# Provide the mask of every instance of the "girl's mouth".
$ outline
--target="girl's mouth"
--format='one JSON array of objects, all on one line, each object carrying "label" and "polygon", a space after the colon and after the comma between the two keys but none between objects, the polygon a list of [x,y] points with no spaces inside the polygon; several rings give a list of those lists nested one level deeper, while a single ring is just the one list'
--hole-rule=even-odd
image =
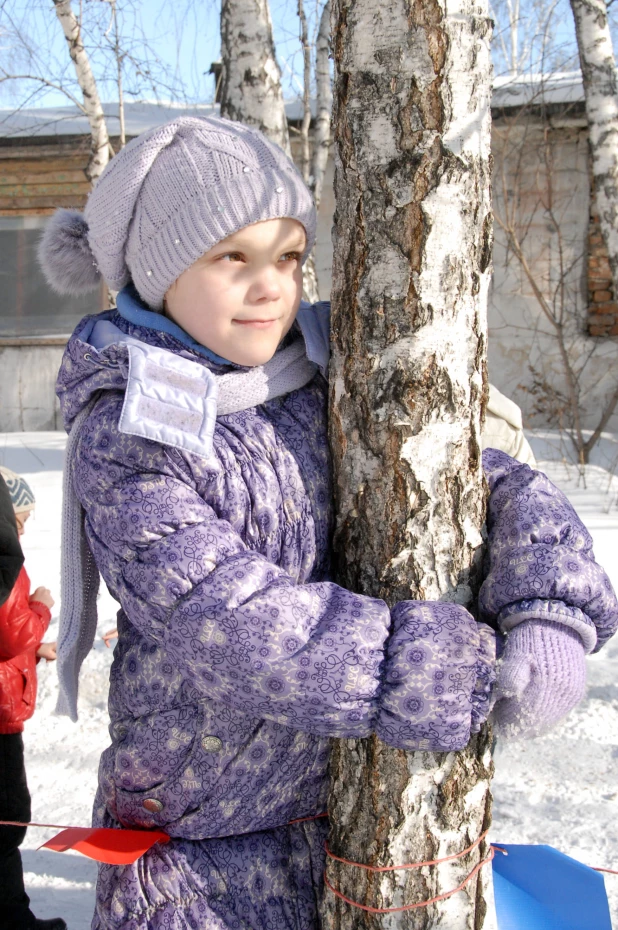
[{"label": "girl's mouth", "polygon": [[236,320],[236,319],[232,321],[239,325],[247,327],[261,329],[265,329],[271,326],[277,322],[277,319],[261,320]]}]

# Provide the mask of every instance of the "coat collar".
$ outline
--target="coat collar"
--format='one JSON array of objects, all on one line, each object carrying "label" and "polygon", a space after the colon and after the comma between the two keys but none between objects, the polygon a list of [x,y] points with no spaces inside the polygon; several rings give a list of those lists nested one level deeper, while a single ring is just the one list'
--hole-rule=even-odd
[{"label": "coat collar", "polygon": [[[117,311],[128,322],[146,329],[167,333],[197,354],[219,365],[234,365],[195,340],[179,326],[163,314],[150,310],[142,301],[134,287],[130,284],[117,294]],[[330,304],[326,302],[319,302],[313,305],[303,301],[296,317],[296,323],[304,339],[308,359],[317,365],[326,378],[329,358],[329,330]]]}]

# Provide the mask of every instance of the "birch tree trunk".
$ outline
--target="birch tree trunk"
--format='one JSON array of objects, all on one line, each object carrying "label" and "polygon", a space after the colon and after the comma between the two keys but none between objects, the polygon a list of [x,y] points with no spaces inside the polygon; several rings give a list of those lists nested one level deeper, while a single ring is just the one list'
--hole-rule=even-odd
[{"label": "birch tree trunk", "polygon": [[[304,0],[297,0],[297,11],[299,22],[299,40],[301,44],[303,59],[303,91],[302,104],[303,116],[299,134],[300,138],[300,169],[306,184],[310,186],[310,144],[309,135],[311,120],[311,102],[310,98],[311,84],[311,48],[309,42],[307,20],[304,7]],[[315,259],[315,249],[313,249],[307,258],[303,268],[303,298],[313,303],[319,300],[319,292]]]},{"label": "birch tree trunk", "polygon": [[[281,86],[281,74],[276,58],[268,0],[222,0],[221,15],[221,54],[222,60],[221,113],[223,117],[257,127],[291,157],[290,139]],[[303,274],[303,296],[312,303],[318,299],[317,280],[313,258],[306,262]]]},{"label": "birch tree trunk", "polygon": [[316,45],[316,98],[317,110],[314,133],[314,142],[311,169],[311,186],[317,210],[320,204],[331,139],[332,89],[329,62],[329,48],[331,5],[330,0],[327,0],[321,15]]},{"label": "birch tree trunk", "polygon": [[299,40],[301,44],[303,63],[303,87],[302,106],[303,116],[300,129],[301,152],[300,157],[300,168],[305,183],[309,184],[310,158],[310,146],[309,133],[311,121],[311,48],[309,41],[308,26],[304,6],[304,0],[297,0],[297,13],[299,21]]},{"label": "birch tree trunk", "polygon": [[74,65],[78,83],[82,92],[84,110],[89,122],[91,137],[91,153],[85,172],[93,186],[113,154],[102,105],[99,96],[96,81],[90,65],[90,61],[82,40],[81,25],[71,8],[71,0],[53,0],[56,14],[61,25],[68,45],[69,53]]},{"label": "birch tree trunk", "polygon": [[221,10],[221,53],[223,65],[221,91],[221,115],[229,119],[239,121],[258,128],[290,156],[290,143],[281,85],[281,74],[276,58],[268,0],[223,0]]},{"label": "birch tree trunk", "polygon": [[[316,208],[319,209],[330,148],[332,112],[332,89],[329,64],[330,19],[331,11],[330,0],[326,1],[321,14],[317,38],[315,67],[316,79],[316,105],[317,113],[315,121],[309,185],[313,194]],[[304,290],[312,301],[319,300],[319,290],[314,248],[308,258],[304,270]]]},{"label": "birch tree trunk", "polygon": [[614,288],[614,294],[618,294],[618,104],[615,62],[605,0],[570,0],[574,18],[585,97],[585,102],[588,125],[595,199],[599,217],[599,223],[608,253]]},{"label": "birch tree trunk", "polygon": [[[445,0],[392,0],[380,6],[371,0],[333,0],[333,43],[335,63],[335,244],[333,285],[330,435],[335,471],[337,580],[348,588],[385,599],[389,605],[406,598],[455,601],[470,606],[477,587],[484,512],[480,426],[485,380],[486,306],[491,250],[491,218],[489,161],[491,68],[489,49],[491,27],[484,0],[457,0],[446,9]],[[353,862],[387,866],[438,859],[464,851],[489,826],[492,765],[487,731],[473,738],[465,752],[436,754],[394,750],[376,739],[335,741],[331,762],[331,852]],[[327,877],[331,885],[353,901],[377,908],[394,908],[427,900],[457,887],[487,852],[483,843],[466,856],[435,867],[375,874],[328,858]],[[480,876],[440,904],[381,916],[351,906],[326,889],[322,915],[324,928],[439,928],[480,930],[486,911]]]}]

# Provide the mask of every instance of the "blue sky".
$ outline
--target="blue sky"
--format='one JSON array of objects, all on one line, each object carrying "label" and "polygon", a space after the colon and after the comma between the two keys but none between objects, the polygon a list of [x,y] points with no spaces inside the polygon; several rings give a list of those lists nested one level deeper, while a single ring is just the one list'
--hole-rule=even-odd
[{"label": "blue sky", "polygon": [[[125,49],[138,61],[138,67],[127,58],[124,69],[125,99],[158,99],[164,101],[211,102],[214,92],[214,79],[208,73],[211,63],[219,58],[219,0],[117,0]],[[61,85],[77,97],[81,97],[64,39],[50,0],[0,0],[0,66],[10,73],[39,75]],[[301,93],[302,67],[295,0],[270,0],[276,46],[286,100]],[[115,62],[103,36],[109,24],[109,0],[82,0],[84,13],[84,34],[102,99],[106,102],[116,101]],[[69,100],[61,91],[44,87],[41,82],[22,80],[0,83],[0,107],[53,106],[68,104]],[[556,0],[550,33],[555,53],[548,66],[568,70],[578,66],[569,0]],[[528,17],[525,28],[536,30],[534,23],[536,12],[545,10],[555,0],[522,0],[523,15]],[[311,36],[314,37],[323,0],[304,0]],[[492,0],[497,21],[505,7],[505,0]],[[503,73],[504,65],[495,54],[496,74]]]},{"label": "blue sky", "polygon": [[[125,88],[128,98],[150,99],[157,96],[162,100],[183,99],[193,102],[209,102],[214,94],[214,78],[208,74],[211,63],[219,58],[219,4],[212,0],[118,0],[121,17],[121,30],[128,38],[126,45],[131,54],[147,65],[155,78],[154,85],[141,66],[141,77],[129,61],[125,68]],[[12,0],[0,6],[0,63],[9,73],[41,75],[64,86],[79,96],[63,35],[49,0]],[[271,11],[278,56],[286,99],[299,93],[302,67],[295,0],[271,0]],[[109,5],[101,0],[84,0],[84,34],[103,100],[113,100],[116,95],[114,64],[109,51],[100,51],[106,40],[100,38],[109,24]],[[62,92],[23,80],[0,83],[0,106],[56,106],[70,102]],[[311,30],[315,28],[321,5],[319,0],[305,0]],[[24,36],[31,50],[24,51]]]}]

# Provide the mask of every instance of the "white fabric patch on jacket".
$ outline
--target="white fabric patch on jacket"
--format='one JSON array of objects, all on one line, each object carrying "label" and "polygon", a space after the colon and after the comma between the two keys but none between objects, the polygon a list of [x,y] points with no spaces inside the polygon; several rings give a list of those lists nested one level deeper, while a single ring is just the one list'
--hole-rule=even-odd
[{"label": "white fabric patch on jacket", "polygon": [[119,426],[120,432],[139,436],[188,451],[206,458],[211,456],[217,409],[218,380],[208,368],[171,352],[142,343],[132,342],[127,346],[129,355],[129,376]]}]

